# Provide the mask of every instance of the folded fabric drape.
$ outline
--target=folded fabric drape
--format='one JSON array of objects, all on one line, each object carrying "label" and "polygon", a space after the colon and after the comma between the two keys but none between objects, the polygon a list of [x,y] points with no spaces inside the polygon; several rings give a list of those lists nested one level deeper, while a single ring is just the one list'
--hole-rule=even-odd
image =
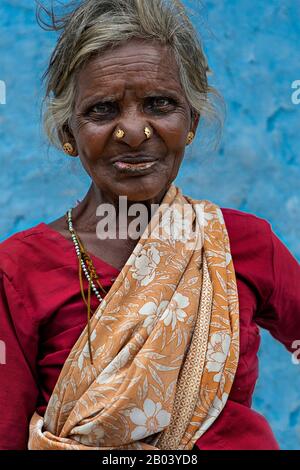
[{"label": "folded fabric drape", "polygon": [[86,328],[81,334],[65,363],[49,402],[44,418],[35,413],[31,419],[28,449],[35,450],[185,449],[189,450],[220,414],[225,405],[234,379],[239,357],[239,311],[237,287],[227,231],[220,208],[209,201],[192,199],[182,195],[181,190],[172,184],[118,277],[90,321],[94,365],[90,361]]}]

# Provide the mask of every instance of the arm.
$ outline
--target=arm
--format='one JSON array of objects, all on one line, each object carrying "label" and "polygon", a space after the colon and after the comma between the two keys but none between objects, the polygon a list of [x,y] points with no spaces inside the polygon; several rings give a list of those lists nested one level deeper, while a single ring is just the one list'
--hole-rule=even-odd
[{"label": "arm", "polygon": [[31,317],[11,281],[4,273],[0,272],[0,338],[2,346],[2,359],[0,363],[0,450],[20,450],[27,449],[29,422],[31,417],[35,410],[38,393],[38,388],[35,376],[35,358],[37,354],[37,334]]},{"label": "arm", "polygon": [[273,337],[282,343],[290,352],[294,352],[292,345],[295,340],[300,340],[300,265],[286,247],[270,229],[270,241],[272,248],[272,259],[270,263],[271,277],[270,294],[257,313],[255,319],[258,325],[270,331]]}]

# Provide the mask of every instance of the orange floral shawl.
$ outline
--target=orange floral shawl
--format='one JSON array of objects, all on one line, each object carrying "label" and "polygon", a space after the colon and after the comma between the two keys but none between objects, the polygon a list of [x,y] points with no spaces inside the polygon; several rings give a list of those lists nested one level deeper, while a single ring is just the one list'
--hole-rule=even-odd
[{"label": "orange floral shawl", "polygon": [[64,365],[48,405],[44,418],[35,413],[31,420],[28,448],[33,450],[146,449],[192,449],[195,443],[214,421],[225,406],[236,372],[239,354],[239,314],[237,287],[227,231],[220,208],[211,202],[203,200],[197,201],[184,196],[178,188],[172,185],[118,277],[91,320],[91,340],[94,364],[90,363],[86,328],[81,334]]}]

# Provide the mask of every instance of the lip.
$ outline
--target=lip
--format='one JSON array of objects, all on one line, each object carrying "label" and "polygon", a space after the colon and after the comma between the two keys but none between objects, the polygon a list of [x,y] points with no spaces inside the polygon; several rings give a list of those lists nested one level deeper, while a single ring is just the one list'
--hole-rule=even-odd
[{"label": "lip", "polygon": [[140,174],[148,172],[150,169],[150,172],[152,168],[157,162],[157,160],[147,161],[139,162],[135,161],[134,163],[122,161],[116,161],[113,165],[118,171],[122,173],[133,174]]},{"label": "lip", "polygon": [[157,157],[152,156],[143,154],[139,154],[133,155],[135,154],[132,154],[128,155],[124,155],[118,156],[113,159],[112,158],[112,163],[120,162],[136,164],[153,162],[157,161]]}]

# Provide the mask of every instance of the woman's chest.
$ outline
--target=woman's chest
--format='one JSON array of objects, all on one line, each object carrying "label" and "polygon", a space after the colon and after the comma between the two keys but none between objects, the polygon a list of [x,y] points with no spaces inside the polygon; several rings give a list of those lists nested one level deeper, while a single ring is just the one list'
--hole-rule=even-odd
[{"label": "woman's chest", "polygon": [[[67,290],[62,287],[57,293],[61,292],[61,301],[56,298],[55,312],[41,330],[41,341],[39,366],[39,374],[46,391],[50,395],[65,361],[69,353],[86,325],[86,308],[82,301],[79,283],[77,281],[68,285]],[[237,272],[238,293],[239,297],[240,327],[240,352],[239,363],[235,379],[230,396],[232,400],[249,405],[257,377],[258,366],[257,353],[260,341],[258,328],[253,319],[256,308],[256,301],[255,294],[243,279],[239,279]],[[92,301],[93,309],[97,308],[97,299],[93,297]]]}]

